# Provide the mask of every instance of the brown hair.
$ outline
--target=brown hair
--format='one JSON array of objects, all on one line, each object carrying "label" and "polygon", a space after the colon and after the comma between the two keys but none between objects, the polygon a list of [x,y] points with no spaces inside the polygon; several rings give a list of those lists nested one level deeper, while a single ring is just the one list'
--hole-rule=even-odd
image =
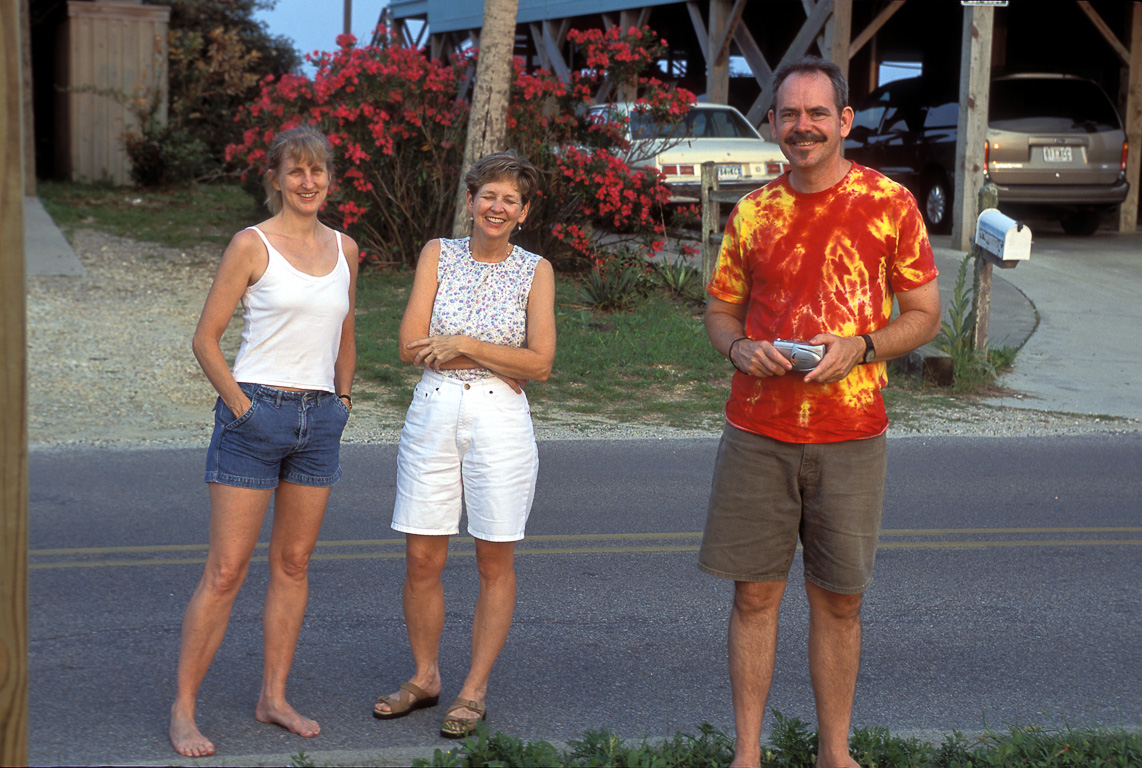
[{"label": "brown hair", "polygon": [[834,63],[815,56],[806,56],[781,66],[773,75],[774,109],[777,105],[776,96],[781,86],[788,77],[795,74],[820,74],[826,76],[832,84],[835,102],[838,112],[842,112],[849,102],[849,89],[848,84],[840,68]]},{"label": "brown hair", "polygon": [[539,187],[540,177],[539,171],[513,149],[489,154],[474,163],[464,178],[468,191],[474,198],[481,187],[489,183],[504,180],[508,180],[515,184],[519,191],[522,203],[527,205]]},{"label": "brown hair", "polygon": [[327,173],[332,177],[334,157],[333,150],[326,136],[311,125],[306,124],[281,132],[271,141],[266,154],[266,164],[263,176],[263,185],[267,196],[266,205],[275,216],[283,207],[281,191],[273,187],[273,178],[288,157],[306,163],[318,162],[325,165]]}]

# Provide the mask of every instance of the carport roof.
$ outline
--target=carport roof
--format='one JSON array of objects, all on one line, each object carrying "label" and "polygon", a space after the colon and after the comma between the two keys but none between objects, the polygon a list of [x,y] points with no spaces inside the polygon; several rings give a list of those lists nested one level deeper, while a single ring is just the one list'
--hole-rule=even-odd
[{"label": "carport roof", "polygon": [[[391,0],[389,7],[394,19],[426,18],[432,33],[440,33],[481,28],[483,21],[483,3],[461,3],[454,0]],[[549,20],[643,8],[649,6],[673,4],[678,0],[643,0],[639,2],[629,2],[624,0],[520,0],[516,21],[521,24]]]}]

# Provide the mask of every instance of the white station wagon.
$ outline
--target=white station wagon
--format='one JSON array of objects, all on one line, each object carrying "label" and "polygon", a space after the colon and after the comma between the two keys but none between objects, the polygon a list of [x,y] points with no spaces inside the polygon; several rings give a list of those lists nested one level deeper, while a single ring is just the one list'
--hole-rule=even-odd
[{"label": "white station wagon", "polygon": [[671,202],[692,201],[698,197],[702,162],[716,162],[720,188],[751,190],[763,186],[790,167],[777,144],[764,140],[740,112],[731,106],[712,104],[693,105],[682,120],[672,125],[663,125],[647,117],[630,102],[593,106],[590,111],[604,119],[625,118],[631,147],[626,160],[633,166],[653,167],[663,173],[672,193]]}]

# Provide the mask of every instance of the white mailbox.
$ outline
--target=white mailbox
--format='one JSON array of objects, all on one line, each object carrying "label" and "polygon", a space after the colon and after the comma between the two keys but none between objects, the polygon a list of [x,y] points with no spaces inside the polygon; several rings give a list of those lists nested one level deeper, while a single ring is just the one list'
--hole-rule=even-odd
[{"label": "white mailbox", "polygon": [[989,259],[1002,267],[1008,268],[1016,266],[1018,262],[1029,260],[1032,240],[1031,230],[1021,222],[1017,222],[996,209],[988,209],[979,214],[977,221],[975,242]]}]

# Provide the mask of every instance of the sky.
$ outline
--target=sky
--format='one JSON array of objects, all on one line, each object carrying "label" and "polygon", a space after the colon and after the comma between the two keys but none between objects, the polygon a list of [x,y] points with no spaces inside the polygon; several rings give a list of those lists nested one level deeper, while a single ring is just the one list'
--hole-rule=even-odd
[{"label": "sky", "polygon": [[[330,51],[336,49],[336,37],[343,32],[344,0],[277,0],[276,7],[271,12],[257,11],[254,18],[266,22],[271,34],[290,37],[302,56],[315,50]],[[360,40],[369,41],[386,0],[352,0],[352,32]],[[305,66],[305,73],[313,75],[313,67]]]}]

